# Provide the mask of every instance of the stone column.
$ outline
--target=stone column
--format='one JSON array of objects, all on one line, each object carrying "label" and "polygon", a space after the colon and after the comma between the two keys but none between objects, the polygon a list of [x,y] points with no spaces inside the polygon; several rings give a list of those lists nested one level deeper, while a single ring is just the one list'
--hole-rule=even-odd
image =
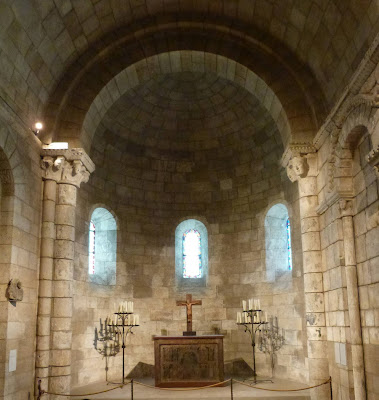
[{"label": "stone column", "polygon": [[43,190],[42,219],[40,261],[39,288],[38,298],[36,351],[36,380],[41,380],[41,387],[47,390],[48,386],[50,358],[50,328],[53,268],[54,246],[56,233],[55,228],[55,214],[57,187],[57,182],[61,176],[61,164],[62,158],[55,158],[47,156],[41,160],[42,176],[44,181]]},{"label": "stone column", "polygon": [[[329,365],[327,355],[326,326],[324,303],[324,297],[319,220],[317,212],[318,201],[317,190],[317,159],[315,154],[310,153],[306,154],[294,151],[293,150],[287,165],[287,172],[289,179],[293,182],[298,181],[299,193],[303,261],[305,308],[307,331],[308,360],[309,374],[309,383],[313,385],[326,381],[329,377]],[[320,400],[330,398],[329,385],[325,385],[311,391],[312,398]]]},{"label": "stone column", "polygon": [[350,338],[352,353],[352,360],[354,387],[355,400],[366,400],[366,395],[365,368],[364,363],[364,357],[362,341],[362,335],[360,315],[357,273],[355,245],[353,219],[353,201],[350,199],[340,199],[339,203],[343,226],[344,238],[344,246],[345,266],[349,316],[350,326]]},{"label": "stone column", "polygon": [[54,228],[49,237],[54,236],[53,243],[53,259],[51,259],[52,248],[49,252],[50,272],[49,278],[50,284],[43,284],[48,287],[46,294],[50,294],[51,299],[50,304],[51,310],[49,314],[50,326],[42,329],[42,319],[40,324],[45,338],[49,329],[49,340],[43,339],[50,342],[49,353],[49,368],[48,391],[56,393],[62,393],[62,396],[53,396],[53,398],[65,398],[64,394],[70,393],[71,374],[72,314],[73,276],[75,233],[75,214],[77,190],[82,182],[87,182],[90,174],[94,169],[93,163],[82,149],[71,149],[69,150],[44,150],[43,162],[47,160],[53,165],[60,165],[55,186],[51,182],[47,187],[56,194],[54,198],[55,212],[55,223]]}]

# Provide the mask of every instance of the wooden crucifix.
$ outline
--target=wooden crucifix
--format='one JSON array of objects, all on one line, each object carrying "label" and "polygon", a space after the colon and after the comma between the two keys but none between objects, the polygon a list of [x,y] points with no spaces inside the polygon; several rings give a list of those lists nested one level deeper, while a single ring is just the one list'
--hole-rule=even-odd
[{"label": "wooden crucifix", "polygon": [[176,305],[179,306],[186,306],[187,314],[187,331],[183,332],[183,336],[196,336],[196,332],[192,330],[192,306],[195,305],[202,305],[202,300],[192,300],[192,295],[190,294],[186,294],[186,301],[176,301]]}]

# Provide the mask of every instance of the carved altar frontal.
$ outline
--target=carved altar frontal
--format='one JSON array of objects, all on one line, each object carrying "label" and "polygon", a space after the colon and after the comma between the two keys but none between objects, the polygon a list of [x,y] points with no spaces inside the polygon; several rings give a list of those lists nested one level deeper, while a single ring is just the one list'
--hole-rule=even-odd
[{"label": "carved altar frontal", "polygon": [[220,382],[224,380],[223,339],[224,335],[211,335],[207,336],[158,336],[154,337],[155,357],[155,385],[158,387],[179,387],[204,386]]}]

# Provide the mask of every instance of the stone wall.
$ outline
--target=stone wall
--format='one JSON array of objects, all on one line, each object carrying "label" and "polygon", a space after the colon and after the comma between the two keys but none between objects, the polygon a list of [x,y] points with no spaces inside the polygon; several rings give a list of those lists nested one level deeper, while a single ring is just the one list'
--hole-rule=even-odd
[{"label": "stone wall", "polygon": [[[377,144],[378,126],[375,126],[376,117],[374,112],[367,111],[362,107],[350,117],[340,135],[339,143],[333,142],[333,137],[328,138],[318,153],[319,170],[318,183],[321,208],[320,222],[321,232],[321,242],[324,271],[323,275],[329,362],[329,367],[333,382],[334,395],[343,397],[360,396],[356,393],[358,385],[354,382],[357,364],[353,357],[352,343],[354,343],[351,320],[352,299],[348,297],[347,270],[347,257],[352,257],[345,252],[355,252],[358,290],[359,297],[354,300],[359,306],[359,316],[363,345],[363,353],[367,391],[367,398],[376,398],[378,391],[377,387],[378,373],[377,365],[378,325],[377,315],[378,311],[378,248],[379,236],[377,213],[378,215],[378,180],[373,168],[367,161],[367,156]],[[347,249],[345,243],[347,235],[343,220],[345,200],[332,202],[333,192],[345,193],[338,197],[351,199],[355,243],[350,244]],[[334,169],[334,180],[330,181],[330,154],[333,150],[338,157]],[[322,209],[329,202],[333,204]]]},{"label": "stone wall", "polygon": [[[40,194],[41,182],[39,167],[39,151],[37,143],[21,129],[10,121],[0,120],[0,260],[1,276],[0,287],[2,293],[0,303],[1,312],[0,321],[0,399],[26,398],[33,394],[34,383],[35,344],[39,257],[40,214],[41,200]],[[23,294],[23,300],[12,304],[5,298],[8,282],[12,279],[18,279],[22,282]],[[9,358],[11,350],[16,350],[16,370],[9,371]]]}]

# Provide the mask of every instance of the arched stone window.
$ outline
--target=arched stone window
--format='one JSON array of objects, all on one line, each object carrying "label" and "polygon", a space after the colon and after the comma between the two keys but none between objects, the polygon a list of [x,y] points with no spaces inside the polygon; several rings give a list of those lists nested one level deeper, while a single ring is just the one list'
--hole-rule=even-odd
[{"label": "arched stone window", "polygon": [[116,285],[116,268],[117,246],[117,226],[115,218],[113,216],[107,209],[99,207],[94,210],[92,214],[89,226],[89,258],[88,271],[91,282],[106,285]]},{"label": "arched stone window", "polygon": [[194,219],[189,219],[180,223],[177,227],[175,233],[175,261],[176,265],[175,270],[177,283],[186,286],[190,285],[201,286],[205,285],[208,272],[208,236],[206,226],[201,222]]},{"label": "arched stone window", "polygon": [[268,281],[273,281],[280,276],[286,273],[291,272],[292,268],[292,257],[291,234],[291,227],[287,207],[283,204],[275,204],[267,213],[265,219],[265,239],[266,261],[266,277]]}]

